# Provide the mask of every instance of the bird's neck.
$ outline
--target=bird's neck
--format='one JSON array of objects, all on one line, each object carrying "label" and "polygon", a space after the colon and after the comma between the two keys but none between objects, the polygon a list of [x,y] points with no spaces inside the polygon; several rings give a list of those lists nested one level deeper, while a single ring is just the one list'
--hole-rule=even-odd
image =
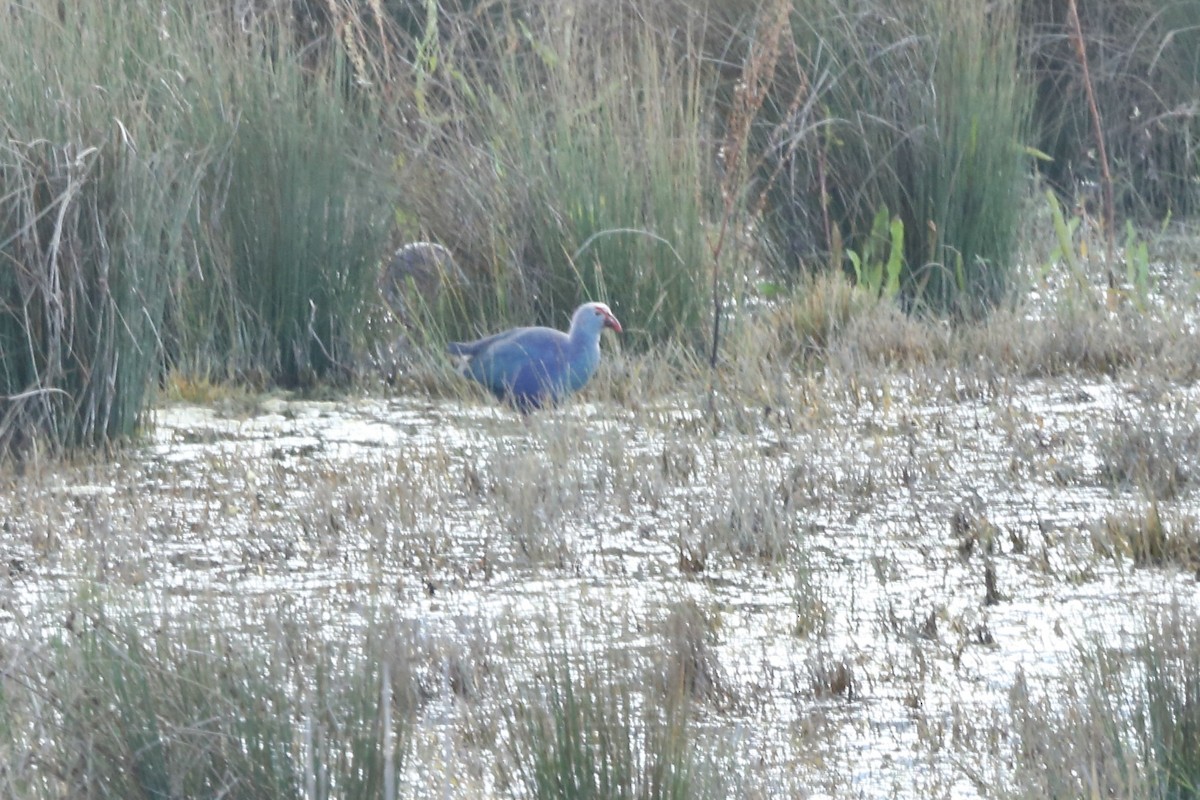
[{"label": "bird's neck", "polygon": [[586,329],[573,327],[568,334],[568,348],[572,355],[589,352],[593,350],[598,350],[598,344],[600,336],[598,331],[593,331]]},{"label": "bird's neck", "polygon": [[599,341],[598,332],[594,333],[581,330],[572,330],[569,335],[566,354],[569,370],[567,381],[569,391],[576,391],[585,384],[594,372],[600,360]]}]

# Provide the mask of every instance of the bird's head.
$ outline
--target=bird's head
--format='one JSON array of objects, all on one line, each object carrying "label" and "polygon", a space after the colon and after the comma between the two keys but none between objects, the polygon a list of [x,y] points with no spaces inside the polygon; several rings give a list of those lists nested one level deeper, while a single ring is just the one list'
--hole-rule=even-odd
[{"label": "bird's head", "polygon": [[591,302],[584,304],[577,309],[572,318],[572,330],[578,326],[599,332],[605,328],[610,328],[619,333],[623,332],[621,325],[607,304],[599,302]]}]

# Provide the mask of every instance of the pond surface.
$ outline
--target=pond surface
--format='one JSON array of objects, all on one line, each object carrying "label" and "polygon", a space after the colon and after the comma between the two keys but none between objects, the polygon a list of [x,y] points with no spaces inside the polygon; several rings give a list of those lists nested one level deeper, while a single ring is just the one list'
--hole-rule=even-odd
[{"label": "pond surface", "polygon": [[[1139,388],[1106,380],[1027,382],[988,394],[892,376],[868,391],[797,394],[787,413],[748,411],[714,432],[700,399],[682,396],[634,410],[582,403],[528,420],[483,403],[373,398],[328,403],[267,398],[254,408],[230,411],[182,405],[161,408],[149,440],[110,463],[30,471],[0,497],[2,555],[10,566],[0,625],[27,629],[68,604],[84,579],[115,597],[137,597],[150,608],[201,608],[247,631],[289,615],[343,637],[381,605],[408,619],[442,653],[453,651],[482,686],[492,671],[533,672],[555,631],[586,652],[627,651],[646,661],[663,648],[663,625],[674,610],[691,603],[712,626],[712,692],[696,705],[703,724],[722,733],[768,794],[841,797],[979,797],[1003,781],[1010,692],[1018,676],[1049,695],[1075,669],[1078,645],[1098,636],[1107,646],[1126,647],[1142,629],[1148,608],[1177,597],[1195,605],[1197,575],[1180,564],[1139,568],[1107,531],[1105,519],[1145,508],[1143,493],[1113,481],[1114,442],[1147,419],[1168,431],[1190,429],[1197,417],[1192,389],[1168,389],[1148,401]],[[424,796],[484,796],[498,792],[487,769],[489,751],[468,744],[472,707],[448,692],[422,709],[411,771]],[[1187,486],[1159,504],[1161,514],[1193,519],[1200,509]],[[1176,455],[1182,475],[1197,470],[1196,453],[1185,447]],[[458,759],[475,766],[453,780],[445,764]]]}]

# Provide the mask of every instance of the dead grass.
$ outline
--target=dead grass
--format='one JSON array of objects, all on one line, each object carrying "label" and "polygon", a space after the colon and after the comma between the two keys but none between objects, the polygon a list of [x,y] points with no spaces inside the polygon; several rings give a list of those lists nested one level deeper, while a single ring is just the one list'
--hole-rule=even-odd
[{"label": "dead grass", "polygon": [[656,655],[656,674],[662,674],[664,684],[661,689],[666,697],[681,691],[696,702],[708,704],[717,709],[730,705],[734,700],[729,683],[718,657],[716,647],[719,642],[719,616],[700,607],[695,601],[686,600],[673,605],[663,623],[661,634],[665,645]]},{"label": "dead grass", "polygon": [[1195,482],[1194,474],[1200,454],[1200,430],[1192,409],[1164,410],[1155,402],[1117,414],[1115,419],[1101,431],[1097,445],[1102,479],[1116,488],[1138,490],[1156,500],[1172,500],[1190,488]]},{"label": "dead grass", "polygon": [[1092,526],[1092,534],[1099,552],[1108,557],[1131,560],[1137,567],[1161,567],[1170,565],[1190,571],[1200,577],[1200,523],[1194,514],[1174,507],[1164,509],[1157,501],[1151,500],[1137,506],[1121,509],[1107,514],[1100,523]]}]

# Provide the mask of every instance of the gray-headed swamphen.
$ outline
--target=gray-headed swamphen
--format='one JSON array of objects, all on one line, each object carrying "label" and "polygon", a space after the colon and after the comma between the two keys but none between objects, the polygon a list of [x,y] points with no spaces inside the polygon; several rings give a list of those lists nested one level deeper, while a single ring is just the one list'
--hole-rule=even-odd
[{"label": "gray-headed swamphen", "polygon": [[566,396],[582,388],[594,374],[600,359],[599,338],[604,327],[620,333],[623,328],[605,303],[591,302],[578,307],[572,317],[570,329],[567,333],[544,327],[525,327],[513,329],[471,342],[450,343],[448,349],[452,355],[462,357],[462,374],[483,385],[496,397],[524,413],[560,402]]}]

